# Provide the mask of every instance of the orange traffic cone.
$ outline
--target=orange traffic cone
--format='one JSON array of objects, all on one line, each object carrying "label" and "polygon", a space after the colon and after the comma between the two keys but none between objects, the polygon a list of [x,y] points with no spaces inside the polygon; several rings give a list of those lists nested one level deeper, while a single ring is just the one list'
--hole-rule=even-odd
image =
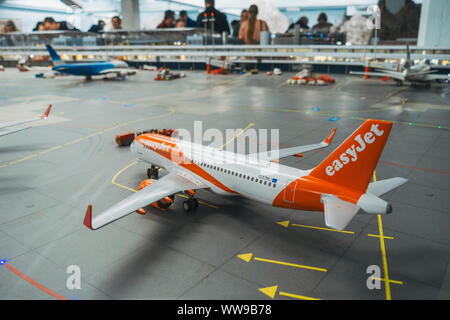
[{"label": "orange traffic cone", "polygon": [[[369,67],[365,67],[365,73],[367,73],[369,72]],[[364,75],[364,79],[368,79],[370,77],[368,76],[370,75],[366,74]]]}]

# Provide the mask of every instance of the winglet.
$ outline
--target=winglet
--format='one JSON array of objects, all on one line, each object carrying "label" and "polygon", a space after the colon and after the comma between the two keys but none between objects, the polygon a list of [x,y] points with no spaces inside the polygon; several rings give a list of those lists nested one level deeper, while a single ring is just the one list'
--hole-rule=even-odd
[{"label": "winglet", "polygon": [[324,141],[324,144],[325,142],[328,146],[330,144],[337,130],[337,128],[334,128],[332,131],[327,137]]},{"label": "winglet", "polygon": [[50,112],[52,105],[53,104],[49,104],[49,105],[46,111],[41,117],[41,119],[46,119],[48,116]]},{"label": "winglet", "polygon": [[90,203],[87,209],[83,224],[90,229],[93,230],[92,225],[92,206]]}]

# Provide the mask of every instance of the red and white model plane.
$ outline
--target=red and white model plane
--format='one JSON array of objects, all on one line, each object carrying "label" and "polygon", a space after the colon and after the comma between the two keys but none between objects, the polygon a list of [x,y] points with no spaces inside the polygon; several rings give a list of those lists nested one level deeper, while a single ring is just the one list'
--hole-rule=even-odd
[{"label": "red and white model plane", "polygon": [[173,194],[186,190],[190,198],[183,202],[183,208],[187,211],[198,207],[198,201],[194,198],[192,190],[208,188],[219,194],[226,195],[241,196],[273,206],[292,209],[324,212],[326,226],[340,230],[344,229],[360,209],[372,214],[386,214],[392,211],[392,205],[378,197],[407,182],[405,178],[393,178],[370,183],[370,181],[391,129],[393,123],[379,120],[367,120],[323,161],[317,167],[306,171],[275,163],[273,160],[328,146],[334,136],[336,129],[321,143],[255,154],[243,155],[157,134],[144,134],[137,137],[131,146],[131,151],[140,159],[152,164],[152,171],[157,166],[166,168],[170,173],[160,179],[152,181],[145,187],[103,212],[93,216],[90,204],[85,215],[84,224],[91,229],[97,229],[127,215],[148,205],[163,199],[167,202]]},{"label": "red and white model plane", "polygon": [[0,136],[2,136],[21,131],[27,129],[31,128],[31,126],[12,130],[2,130],[2,129],[30,122],[31,122],[48,119],[47,118],[50,112],[52,105],[50,104],[45,112],[42,116],[34,118],[24,120],[20,120],[8,122],[0,123]]}]

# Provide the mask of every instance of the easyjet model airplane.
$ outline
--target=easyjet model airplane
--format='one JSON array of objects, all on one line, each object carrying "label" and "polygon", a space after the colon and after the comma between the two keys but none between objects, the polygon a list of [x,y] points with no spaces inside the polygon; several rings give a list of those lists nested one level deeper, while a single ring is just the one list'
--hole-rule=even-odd
[{"label": "easyjet model airplane", "polygon": [[340,230],[344,229],[360,208],[370,214],[383,214],[392,212],[391,205],[378,197],[407,182],[405,178],[395,178],[369,183],[392,126],[391,122],[376,120],[367,120],[333,152],[315,168],[306,171],[271,162],[277,159],[329,146],[336,129],[321,143],[247,155],[241,155],[157,134],[144,134],[137,137],[130,147],[138,158],[151,164],[154,172],[155,166],[164,167],[170,173],[158,180],[148,180],[140,184],[143,188],[100,214],[92,216],[92,205],[88,207],[84,221],[85,225],[91,229],[97,229],[137,210],[142,213],[145,206],[151,204],[165,208],[173,199],[172,195],[181,191],[186,191],[190,198],[183,203],[183,208],[187,211],[197,207],[199,202],[194,198],[194,189],[208,188],[219,194],[243,196],[272,206],[292,209],[324,212],[326,226]]},{"label": "easyjet model airplane", "polygon": [[4,128],[10,127],[18,125],[25,123],[32,122],[40,120],[46,120],[50,112],[52,105],[50,104],[45,112],[42,116],[34,118],[24,120],[20,120],[8,122],[0,123],[0,136],[2,136],[21,131],[27,129],[31,128],[31,126],[23,128],[11,130],[3,131],[1,130]]}]

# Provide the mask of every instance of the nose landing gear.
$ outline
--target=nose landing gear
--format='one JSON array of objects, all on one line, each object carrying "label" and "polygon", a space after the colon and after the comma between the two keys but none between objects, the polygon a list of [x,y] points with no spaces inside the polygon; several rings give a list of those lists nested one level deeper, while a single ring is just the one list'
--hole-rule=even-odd
[{"label": "nose landing gear", "polygon": [[152,165],[150,169],[149,167],[147,170],[147,177],[150,179],[158,179],[159,175],[159,168],[155,167],[157,166]]}]

